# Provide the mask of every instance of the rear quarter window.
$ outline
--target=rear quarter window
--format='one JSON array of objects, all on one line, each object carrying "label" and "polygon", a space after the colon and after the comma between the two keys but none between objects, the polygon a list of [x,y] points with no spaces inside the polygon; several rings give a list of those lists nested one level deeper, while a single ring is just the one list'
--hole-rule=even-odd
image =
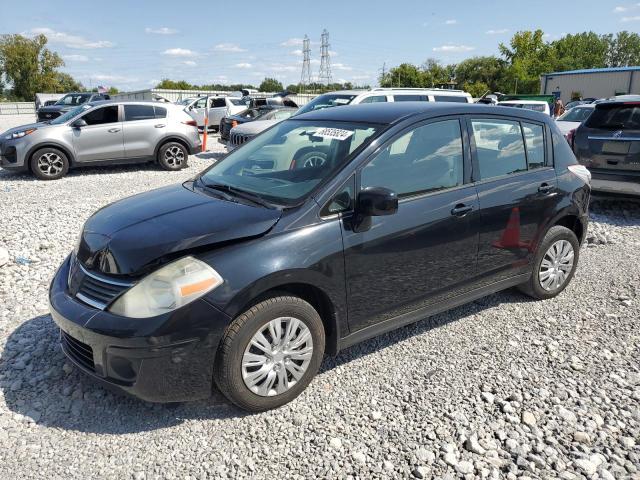
[{"label": "rear quarter window", "polygon": [[634,130],[640,130],[640,103],[634,103],[632,104],[604,104],[598,105],[593,113],[588,119],[585,124],[589,128],[612,130],[621,130],[625,129]]},{"label": "rear quarter window", "polygon": [[464,96],[450,95],[434,95],[434,101],[439,102],[447,102],[464,103],[468,103],[467,99],[468,98]]}]

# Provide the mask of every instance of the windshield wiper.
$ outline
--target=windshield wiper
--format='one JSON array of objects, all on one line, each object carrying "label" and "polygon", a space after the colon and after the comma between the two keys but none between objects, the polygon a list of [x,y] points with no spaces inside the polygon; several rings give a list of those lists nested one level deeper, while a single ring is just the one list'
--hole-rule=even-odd
[{"label": "windshield wiper", "polygon": [[236,197],[244,199],[259,205],[268,208],[273,209],[276,207],[265,200],[261,197],[257,195],[235,187],[225,184],[207,183],[200,179],[200,181],[205,188],[206,188],[223,192],[230,194]]}]

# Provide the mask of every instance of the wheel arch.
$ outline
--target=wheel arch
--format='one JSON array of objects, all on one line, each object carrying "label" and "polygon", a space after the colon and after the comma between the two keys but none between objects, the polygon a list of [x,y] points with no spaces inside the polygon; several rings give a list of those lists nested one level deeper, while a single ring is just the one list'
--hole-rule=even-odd
[{"label": "wheel arch", "polygon": [[29,171],[32,172],[31,164],[31,160],[34,153],[40,149],[45,148],[54,148],[62,151],[66,155],[69,162],[69,167],[75,166],[76,162],[75,157],[69,147],[56,142],[51,141],[47,141],[40,144],[38,144],[30,148],[25,157],[27,166]]},{"label": "wheel arch", "polygon": [[184,138],[180,136],[176,135],[170,135],[172,136],[165,137],[160,140],[156,146],[154,153],[154,157],[157,159],[159,150],[165,145],[171,142],[175,142],[179,143],[185,147],[189,155],[193,154],[193,150],[190,146],[189,142]]},{"label": "wheel arch", "polygon": [[585,238],[586,234],[586,226],[579,216],[574,213],[567,213],[559,217],[551,224],[549,228],[556,226],[563,226],[574,232],[574,233],[578,239],[579,244],[581,244]]}]

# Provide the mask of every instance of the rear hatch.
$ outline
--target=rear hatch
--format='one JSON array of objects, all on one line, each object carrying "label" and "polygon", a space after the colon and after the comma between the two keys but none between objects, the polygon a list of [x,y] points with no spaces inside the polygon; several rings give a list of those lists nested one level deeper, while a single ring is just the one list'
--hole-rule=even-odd
[{"label": "rear hatch", "polygon": [[640,102],[606,102],[597,105],[593,113],[584,124],[578,128],[575,138],[574,150],[579,161],[594,172],[626,174],[640,174]]}]

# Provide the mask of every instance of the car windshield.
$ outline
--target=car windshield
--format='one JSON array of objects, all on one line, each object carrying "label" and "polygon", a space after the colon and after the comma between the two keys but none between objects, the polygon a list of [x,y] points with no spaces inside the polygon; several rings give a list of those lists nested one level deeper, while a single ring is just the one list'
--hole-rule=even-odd
[{"label": "car windshield", "polygon": [[68,94],[63,97],[56,102],[56,105],[65,105],[67,106],[80,105],[88,101],[92,94],[85,93],[83,94]]},{"label": "car windshield", "polygon": [[331,177],[333,173],[342,167],[350,156],[357,150],[364,148],[383,127],[379,125],[359,123],[328,121],[304,121],[292,119],[283,121],[232,152],[226,157],[201,175],[198,183],[203,187],[232,193],[234,191],[255,196],[264,201],[284,206],[296,205],[312,192],[314,188]]},{"label": "car windshield", "polygon": [[594,110],[593,108],[587,108],[575,107],[563,114],[562,116],[558,117],[557,121],[582,122],[587,119]]},{"label": "car windshield", "polygon": [[195,98],[186,98],[181,100],[176,103],[178,105],[187,105],[191,103],[194,99]]},{"label": "car windshield", "polygon": [[81,113],[86,110],[93,106],[88,104],[83,104],[69,111],[49,122],[51,124],[55,125],[59,124],[63,124]]},{"label": "car windshield", "polygon": [[297,114],[301,114],[316,110],[338,106],[348,105],[356,96],[355,94],[325,94],[319,96],[300,108]]}]

